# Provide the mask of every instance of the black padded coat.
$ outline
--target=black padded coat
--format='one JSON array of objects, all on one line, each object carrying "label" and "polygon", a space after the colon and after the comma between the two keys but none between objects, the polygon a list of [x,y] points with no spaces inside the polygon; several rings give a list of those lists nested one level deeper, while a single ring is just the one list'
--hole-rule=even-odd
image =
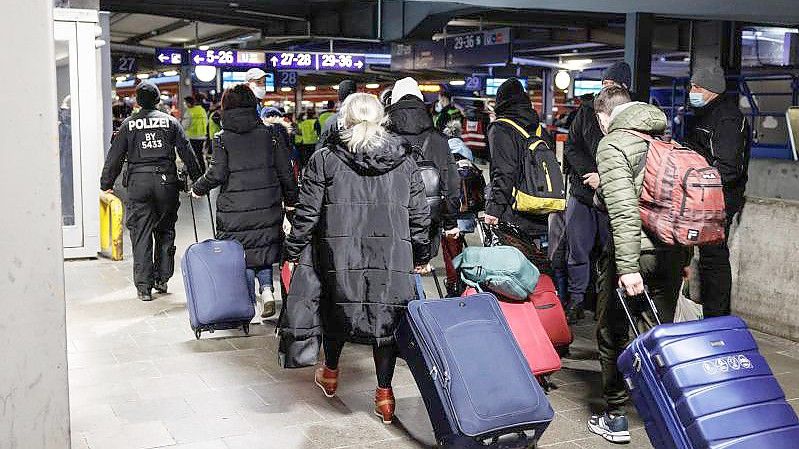
[{"label": "black padded coat", "polygon": [[261,122],[254,108],[240,108],[222,112],[222,131],[215,136],[216,144],[212,160],[206,172],[193,186],[193,191],[199,195],[204,195],[214,188],[221,185],[221,190],[217,200],[217,238],[238,240],[244,246],[248,268],[267,267],[279,262],[282,250],[283,234],[282,228],[283,218],[282,202],[291,207],[296,202],[297,188],[288,158],[288,150],[283,147],[275,131]]},{"label": "black padded coat", "polygon": [[[430,249],[428,240],[429,214],[422,180],[417,165],[407,154],[407,149],[398,138],[389,137],[375,149],[354,154],[338,142],[314,153],[305,170],[292,231],[285,242],[288,260],[296,260],[313,238],[317,272],[321,280],[320,315],[325,335],[360,343],[384,345],[394,343],[394,333],[405,313],[407,304],[416,297],[412,272],[414,267],[428,262]],[[299,270],[292,280],[292,284],[312,282],[302,279]]]}]

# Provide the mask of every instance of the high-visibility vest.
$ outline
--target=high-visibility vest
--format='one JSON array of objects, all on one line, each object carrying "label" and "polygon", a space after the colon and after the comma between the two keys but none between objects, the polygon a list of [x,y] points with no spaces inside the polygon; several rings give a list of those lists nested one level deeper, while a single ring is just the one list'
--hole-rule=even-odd
[{"label": "high-visibility vest", "polygon": [[316,128],[317,119],[307,119],[300,122],[298,126],[299,130],[299,135],[301,135],[301,144],[306,145],[314,145],[318,142],[319,138]]},{"label": "high-visibility vest", "polygon": [[336,113],[333,111],[326,111],[322,113],[321,113],[319,117],[319,121],[321,129],[324,129],[326,122]]},{"label": "high-visibility vest", "polygon": [[206,138],[207,118],[205,109],[200,104],[187,109],[186,112],[191,120],[189,127],[185,131],[187,138],[191,140],[203,140]]}]

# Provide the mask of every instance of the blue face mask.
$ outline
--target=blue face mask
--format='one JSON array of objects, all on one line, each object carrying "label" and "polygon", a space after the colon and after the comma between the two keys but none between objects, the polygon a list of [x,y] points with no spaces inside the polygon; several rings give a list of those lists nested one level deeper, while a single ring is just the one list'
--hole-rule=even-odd
[{"label": "blue face mask", "polygon": [[698,108],[705,107],[706,103],[704,96],[701,92],[690,92],[689,95],[689,101],[692,106]]}]

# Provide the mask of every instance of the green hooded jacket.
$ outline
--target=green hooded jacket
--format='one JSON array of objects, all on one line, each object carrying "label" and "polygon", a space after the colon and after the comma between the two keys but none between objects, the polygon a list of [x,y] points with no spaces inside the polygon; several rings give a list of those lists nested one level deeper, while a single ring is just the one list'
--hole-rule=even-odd
[{"label": "green hooded jacket", "polygon": [[619,275],[639,272],[639,256],[644,251],[654,250],[654,244],[643,230],[639,210],[639,199],[642,189],[644,174],[638,167],[648,150],[648,142],[624,130],[634,130],[655,136],[664,134],[667,124],[667,117],[659,108],[645,103],[633,102],[614,108],[607,135],[600,141],[596,156],[600,178],[601,192],[607,206],[611,224],[617,269]]}]

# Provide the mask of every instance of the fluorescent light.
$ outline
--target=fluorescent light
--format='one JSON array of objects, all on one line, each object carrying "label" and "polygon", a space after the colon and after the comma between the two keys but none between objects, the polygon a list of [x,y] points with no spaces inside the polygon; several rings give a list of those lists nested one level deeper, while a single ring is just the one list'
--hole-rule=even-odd
[{"label": "fluorescent light", "polygon": [[574,70],[584,70],[585,66],[589,65],[593,63],[593,59],[571,59],[563,62],[567,69]]},{"label": "fluorescent light", "polygon": [[333,85],[330,87],[334,90],[339,90],[339,86],[337,85]]},{"label": "fluorescent light", "polygon": [[139,79],[147,79],[151,76],[147,73],[141,73],[136,75],[136,77]]},{"label": "fluorescent light", "polygon": [[370,89],[378,89],[380,88],[380,84],[376,83],[369,83],[365,85],[365,88]]},{"label": "fluorescent light", "polygon": [[466,84],[465,80],[452,80],[448,82],[450,83],[449,84],[453,86],[463,86]]},{"label": "fluorescent light", "polygon": [[441,91],[441,86],[437,84],[420,84],[419,88],[421,92],[437,92]]},{"label": "fluorescent light", "polygon": [[209,50],[210,47],[207,45],[203,45],[198,47],[200,51],[205,51]]},{"label": "fluorescent light", "polygon": [[312,85],[308,85],[310,86],[305,86],[304,89],[306,91],[316,91],[317,89],[317,87]]},{"label": "fluorescent light", "polygon": [[163,76],[171,77],[172,76],[176,76],[178,73],[178,71],[174,70],[171,70],[163,72]]},{"label": "fluorescent light", "polygon": [[292,88],[290,87],[281,87],[280,91],[281,90],[283,92],[291,92],[292,90]]},{"label": "fluorescent light", "polygon": [[115,78],[117,82],[122,82],[126,81],[128,77],[126,76],[118,76]]}]

